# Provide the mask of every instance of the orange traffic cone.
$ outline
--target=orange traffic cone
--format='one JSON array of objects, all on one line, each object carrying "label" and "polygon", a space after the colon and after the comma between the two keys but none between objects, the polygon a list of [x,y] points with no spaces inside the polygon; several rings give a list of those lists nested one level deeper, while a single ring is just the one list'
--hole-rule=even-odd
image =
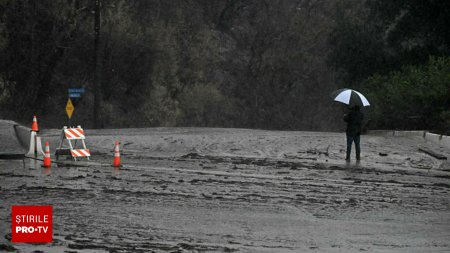
[{"label": "orange traffic cone", "polygon": [[119,142],[117,141],[116,140],[114,152],[114,157],[113,166],[116,167],[120,167],[121,165],[120,155],[119,148]]},{"label": "orange traffic cone", "polygon": [[39,131],[37,121],[37,119],[35,115],[33,118],[32,128],[31,130],[35,132],[38,132]]},{"label": "orange traffic cone", "polygon": [[51,167],[51,161],[50,154],[50,150],[48,140],[45,144],[45,149],[43,165],[44,167],[49,168]]}]

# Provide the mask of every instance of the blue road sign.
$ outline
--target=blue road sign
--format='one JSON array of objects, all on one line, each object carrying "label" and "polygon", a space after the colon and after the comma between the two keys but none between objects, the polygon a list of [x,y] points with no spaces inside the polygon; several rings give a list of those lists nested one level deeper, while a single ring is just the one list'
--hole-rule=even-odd
[{"label": "blue road sign", "polygon": [[69,93],[69,97],[72,98],[80,98],[81,97],[81,93]]},{"label": "blue road sign", "polygon": [[68,89],[68,92],[71,93],[84,93],[85,91],[85,89],[83,88],[72,88]]}]

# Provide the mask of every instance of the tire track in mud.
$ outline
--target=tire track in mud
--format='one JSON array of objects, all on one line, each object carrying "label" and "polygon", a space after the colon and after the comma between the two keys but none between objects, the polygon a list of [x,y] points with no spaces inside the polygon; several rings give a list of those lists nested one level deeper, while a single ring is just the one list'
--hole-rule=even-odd
[{"label": "tire track in mud", "polygon": [[[231,252],[247,248],[294,249],[285,239],[269,238],[262,242],[254,236],[240,234],[218,240],[218,235],[206,235],[197,236],[183,235],[184,231],[176,226],[169,229],[161,229],[166,226],[155,221],[130,224],[131,217],[154,220],[158,218],[158,212],[164,213],[164,206],[197,208],[208,209],[212,206],[228,207],[239,206],[245,209],[257,205],[265,205],[271,207],[288,206],[304,210],[318,219],[338,219],[351,213],[372,212],[387,209],[394,209],[407,213],[422,211],[449,211],[449,202],[446,197],[449,193],[448,176],[429,174],[425,171],[385,170],[362,166],[358,168],[301,161],[291,161],[263,158],[203,156],[194,153],[179,158],[137,159],[137,165],[128,165],[117,171],[103,168],[68,168],[47,177],[11,171],[0,174],[1,179],[20,177],[26,181],[25,185],[1,187],[3,198],[15,198],[17,203],[27,203],[31,198],[36,203],[50,202],[56,207],[55,212],[66,229],[59,229],[65,245],[72,250],[99,250],[113,252],[131,251],[135,252],[162,251],[212,251]],[[147,206],[152,209],[155,214],[144,214]],[[109,225],[108,219],[116,220],[114,228]],[[37,184],[35,180],[46,182],[45,186]],[[126,215],[121,209],[127,207]]]},{"label": "tire track in mud", "polygon": [[[236,178],[241,175],[236,175],[223,173],[215,176],[214,172],[190,171],[187,175],[183,169],[173,169],[164,173],[183,175],[179,178],[175,176],[170,179],[161,180],[161,173],[154,175],[140,174],[147,180],[137,179],[113,179],[119,181],[166,186],[161,189],[155,188],[151,190],[131,191],[116,189],[107,189],[103,192],[130,195],[162,195],[174,197],[179,196],[209,200],[254,202],[263,203],[280,203],[310,206],[313,212],[320,205],[321,210],[334,209],[344,209],[349,206],[354,207],[360,204],[366,206],[361,210],[374,210],[378,208],[386,208],[386,205],[403,205],[422,210],[430,203],[426,202],[432,195],[432,190],[440,190],[448,193],[448,184],[442,183],[427,184],[420,182],[401,182],[391,179],[380,178],[387,174],[397,175],[395,171],[385,172],[379,176],[380,171],[368,169],[363,172],[359,171],[349,171],[358,177],[342,177],[338,179],[328,179],[325,170],[349,172],[346,168],[333,166],[326,168],[319,166],[309,166],[302,163],[293,165],[287,162],[271,161],[264,159],[254,159],[244,158],[238,163],[236,159],[220,158],[220,163],[225,164],[229,163],[242,165],[278,167],[301,166],[308,168],[308,172],[315,172],[308,174],[314,176],[297,175],[296,171],[288,172],[289,176],[272,178],[272,177],[252,178],[252,175],[246,175],[239,180],[233,180],[228,177]],[[436,210],[443,210],[447,208],[445,201],[436,201],[442,204],[432,206]],[[182,189],[170,186],[180,184],[180,179],[184,183]],[[401,172],[402,177],[406,174],[417,177],[417,173],[407,173]],[[378,177],[379,180],[366,179],[361,176]],[[233,191],[222,193],[231,186],[235,186]],[[204,157],[195,160],[200,163],[206,163]],[[205,193],[199,193],[198,187],[202,188]],[[186,183],[190,184],[193,188],[187,187]]]},{"label": "tire track in mud", "polygon": [[[317,165],[311,166],[307,164],[275,161],[264,159],[257,159],[243,158],[239,161],[235,158],[219,158],[213,157],[214,161],[226,165],[227,163],[253,166],[280,168],[301,166],[308,169],[308,176],[295,170],[288,171],[287,176],[253,178],[252,175],[232,174],[223,173],[218,175],[200,170],[194,175],[186,175],[185,171],[174,169],[170,172],[159,173],[155,175],[141,174],[137,177],[126,178],[110,177],[105,179],[121,182],[117,187],[113,184],[106,186],[98,185],[93,187],[105,193],[109,193],[140,196],[141,195],[156,195],[198,198],[221,200],[229,200],[272,203],[281,202],[294,205],[301,204],[313,205],[318,203],[323,204],[332,209],[341,208],[341,204],[371,203],[370,208],[376,208],[377,204],[383,206],[387,203],[408,205],[420,209],[429,204],[425,200],[431,197],[434,190],[439,190],[443,193],[448,192],[450,185],[443,183],[428,184],[420,182],[401,182],[391,179],[382,179],[379,175],[373,174],[381,172],[376,170],[351,171],[356,176],[350,177],[342,177],[338,179],[328,179],[323,170],[340,171],[350,171],[347,168],[333,166],[326,168]],[[52,188],[46,187],[27,187],[27,191],[64,191],[68,189],[56,187]],[[141,185],[143,190],[124,190],[129,183]],[[78,176],[60,178],[64,180],[82,180],[92,176]],[[174,176],[166,179],[161,179],[161,175],[165,173],[175,175],[181,173],[181,177]],[[180,180],[187,181],[192,186],[196,186],[191,189],[185,183],[181,188],[175,186],[180,185]],[[235,186],[233,191],[226,194],[221,194],[231,186]],[[212,192],[212,194],[199,193],[198,187],[203,187],[205,192]],[[433,207],[441,210],[446,208],[445,204]],[[362,175],[372,178],[376,177],[381,178],[376,180],[364,178]],[[200,160],[196,158],[197,162],[205,163],[203,156]],[[146,189],[145,185],[156,186],[151,189]],[[28,175],[19,175],[23,177],[32,177]],[[81,189],[69,189],[76,192]],[[396,175],[395,171],[388,174]],[[8,173],[2,176],[12,176]],[[244,165],[243,170],[248,170]]]}]

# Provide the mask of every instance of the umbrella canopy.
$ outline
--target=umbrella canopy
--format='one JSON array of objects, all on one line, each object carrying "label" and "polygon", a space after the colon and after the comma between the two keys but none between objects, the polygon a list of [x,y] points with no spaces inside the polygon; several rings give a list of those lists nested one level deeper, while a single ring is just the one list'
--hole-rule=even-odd
[{"label": "umbrella canopy", "polygon": [[339,102],[352,106],[356,105],[359,106],[370,106],[369,102],[364,95],[359,92],[355,90],[344,88],[346,89],[341,89],[334,92],[332,94],[333,100]]}]

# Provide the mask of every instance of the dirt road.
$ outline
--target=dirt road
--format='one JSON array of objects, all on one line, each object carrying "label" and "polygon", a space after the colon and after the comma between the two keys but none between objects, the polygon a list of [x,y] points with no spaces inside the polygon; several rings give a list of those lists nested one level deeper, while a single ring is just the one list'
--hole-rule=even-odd
[{"label": "dirt road", "polygon": [[[10,245],[11,205],[53,205],[53,243],[44,245],[14,244],[14,248],[21,252],[40,250],[46,252],[296,252],[450,252],[450,167],[448,161],[436,159],[418,150],[420,145],[450,157],[450,150],[426,142],[420,137],[362,136],[362,162],[345,163],[345,142],[343,133],[290,132],[234,129],[177,128],[87,130],[87,143],[94,156],[89,167],[55,166],[44,170],[36,160],[0,160],[0,245]],[[123,167],[119,169],[111,167],[114,142],[120,140]],[[59,141],[59,130],[48,130],[42,132],[42,138],[51,142],[52,154]]]}]

